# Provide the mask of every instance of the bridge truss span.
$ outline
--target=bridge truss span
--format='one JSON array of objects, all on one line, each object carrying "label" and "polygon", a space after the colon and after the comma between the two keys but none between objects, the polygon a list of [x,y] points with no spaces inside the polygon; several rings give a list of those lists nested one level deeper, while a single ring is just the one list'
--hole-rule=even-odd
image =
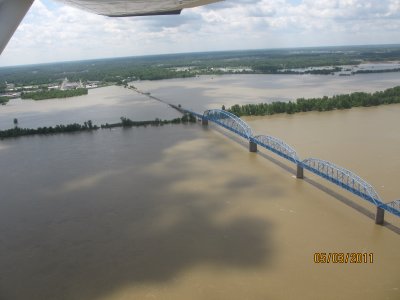
[{"label": "bridge truss span", "polygon": [[206,110],[203,115],[203,119],[214,122],[215,123],[241,136],[249,140],[251,140],[253,136],[252,130],[250,126],[240,118],[233,114],[224,110],[214,109],[212,110]]},{"label": "bridge truss span", "polygon": [[283,141],[278,138],[272,136],[264,135],[258,135],[253,138],[253,141],[257,144],[275,153],[280,156],[289,160],[297,164],[300,160],[295,150],[289,145]]},{"label": "bridge truss span", "polygon": [[327,161],[319,159],[313,158],[308,158],[301,162],[304,168],[351,192],[372,203],[377,206],[381,206],[383,204],[378,194],[372,186],[367,182],[351,171]]},{"label": "bridge truss span", "polygon": [[193,111],[174,106],[172,107],[183,113],[193,115],[202,121],[202,125],[206,126],[210,121],[235,133],[249,141],[249,152],[257,152],[257,145],[262,147],[296,164],[297,165],[296,178],[303,179],[304,177],[303,171],[305,169],[313,173],[375,205],[377,209],[375,220],[376,224],[384,224],[384,212],[386,211],[400,217],[400,199],[389,203],[383,203],[378,194],[370,184],[351,171],[327,161],[315,158],[309,158],[301,160],[294,149],[282,140],[273,136],[263,135],[254,136],[251,127],[241,119],[235,115],[227,111],[218,109],[206,110],[203,114],[199,114]]},{"label": "bridge truss span", "polygon": [[382,208],[399,217],[400,217],[400,200],[396,200],[389,203],[385,203],[382,205],[381,206]]}]

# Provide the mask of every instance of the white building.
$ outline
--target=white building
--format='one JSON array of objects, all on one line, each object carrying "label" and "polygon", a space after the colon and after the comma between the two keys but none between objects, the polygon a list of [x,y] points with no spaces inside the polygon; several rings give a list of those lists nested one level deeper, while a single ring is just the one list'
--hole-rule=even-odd
[{"label": "white building", "polygon": [[62,83],[60,89],[63,90],[68,90],[80,88],[83,88],[82,82],[81,81],[77,82],[69,82],[67,78],[65,78]]}]

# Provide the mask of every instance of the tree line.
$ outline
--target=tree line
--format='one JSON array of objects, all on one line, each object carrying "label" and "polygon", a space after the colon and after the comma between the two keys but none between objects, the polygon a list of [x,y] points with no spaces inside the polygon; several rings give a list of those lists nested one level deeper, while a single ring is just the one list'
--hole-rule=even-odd
[{"label": "tree line", "polygon": [[91,121],[86,121],[83,125],[76,123],[65,125],[57,125],[54,127],[51,126],[47,127],[39,127],[35,129],[27,128],[21,128],[17,126],[13,128],[5,130],[0,130],[0,139],[22,136],[35,135],[39,134],[40,135],[47,134],[66,133],[95,130],[100,128],[94,124],[93,126]]},{"label": "tree line", "polygon": [[312,98],[308,99],[300,98],[295,101],[283,102],[279,101],[270,103],[248,104],[242,105],[234,105],[226,110],[238,116],[256,116],[269,115],[283,113],[291,114],[299,112],[316,111],[328,111],[338,109],[348,109],[354,107],[361,107],[376,106],[386,104],[400,103],[400,86],[396,86],[396,87],[372,93],[356,92],[349,94],[337,95],[330,97],[325,96],[321,98]]},{"label": "tree line", "polygon": [[[352,46],[309,48],[287,49],[273,49],[193,53],[145,56],[141,57],[130,57],[59,63],[0,68],[0,91],[5,88],[5,82],[14,83],[17,87],[29,85],[38,85],[59,82],[67,76],[70,81],[87,81],[120,82],[125,79],[134,80],[154,80],[195,76],[201,74],[217,74],[232,73],[232,71],[223,71],[218,68],[240,68],[247,67],[253,71],[244,71],[240,73],[263,73],[270,74],[285,70],[310,67],[329,66],[357,65],[367,61],[395,61],[400,60],[400,45],[386,45],[384,46]],[[314,70],[309,73],[325,74],[329,72],[325,70]],[[190,67],[190,70],[177,69],[181,67]]]},{"label": "tree line", "polygon": [[5,96],[0,96],[0,105],[4,105],[8,102],[10,98]]},{"label": "tree line", "polygon": [[128,118],[121,117],[121,122],[117,123],[110,124],[106,123],[105,125],[98,126],[93,124],[91,120],[87,121],[82,124],[75,123],[66,125],[57,125],[54,127],[51,126],[47,127],[39,127],[35,129],[27,128],[21,128],[17,126],[18,122],[17,119],[14,119],[14,124],[17,125],[13,128],[5,130],[0,130],[0,139],[23,136],[34,135],[44,135],[62,133],[68,133],[84,131],[92,131],[100,129],[105,129],[110,128],[121,127],[162,126],[168,124],[184,124],[197,122],[194,116],[186,114],[180,118],[176,118],[171,120],[163,120],[156,118],[155,120],[145,121],[133,121]]},{"label": "tree line", "polygon": [[63,98],[79,96],[88,94],[88,89],[84,88],[76,88],[78,89],[64,90],[60,90],[56,89],[50,90],[43,90],[35,92],[31,92],[21,93],[21,98],[24,99],[43,100],[48,99],[59,98]]},{"label": "tree line", "polygon": [[154,126],[161,126],[169,124],[194,123],[196,122],[196,118],[193,115],[185,114],[180,118],[176,118],[171,120],[164,120],[157,118],[155,120],[143,121],[133,121],[128,118],[124,117],[121,117],[121,122],[117,123],[101,125],[101,128],[127,127]]}]

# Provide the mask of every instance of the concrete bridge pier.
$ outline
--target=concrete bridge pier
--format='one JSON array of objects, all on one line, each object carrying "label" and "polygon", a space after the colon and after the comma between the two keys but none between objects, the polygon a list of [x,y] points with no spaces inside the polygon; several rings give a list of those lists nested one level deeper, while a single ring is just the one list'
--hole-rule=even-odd
[{"label": "concrete bridge pier", "polygon": [[250,140],[249,143],[249,151],[252,152],[257,152],[257,144]]},{"label": "concrete bridge pier", "polygon": [[383,208],[377,207],[377,209],[375,219],[375,224],[382,225],[384,224],[384,214],[385,212]]},{"label": "concrete bridge pier", "polygon": [[304,179],[304,171],[303,167],[299,164],[297,164],[297,167],[296,178],[300,179]]},{"label": "concrete bridge pier", "polygon": [[202,125],[204,126],[208,126],[208,120],[204,118],[202,118]]}]

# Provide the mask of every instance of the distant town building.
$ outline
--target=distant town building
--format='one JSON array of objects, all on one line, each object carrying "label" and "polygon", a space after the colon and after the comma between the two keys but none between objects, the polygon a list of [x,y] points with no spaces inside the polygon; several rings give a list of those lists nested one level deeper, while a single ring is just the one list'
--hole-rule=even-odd
[{"label": "distant town building", "polygon": [[97,84],[93,83],[89,83],[87,84],[86,85],[87,90],[88,89],[92,88],[96,88],[99,86]]},{"label": "distant town building", "polygon": [[88,81],[87,80],[86,85],[85,87],[88,89],[93,88],[97,88],[101,82],[99,81]]},{"label": "distant town building", "polygon": [[19,92],[10,92],[6,93],[0,94],[0,97],[4,97],[15,98],[19,97],[22,94]]},{"label": "distant town building", "polygon": [[36,86],[24,86],[23,88],[24,90],[28,90],[37,89],[38,88],[37,84]]},{"label": "distant town building", "polygon": [[80,88],[83,88],[82,82],[81,81],[77,82],[69,82],[67,78],[65,78],[62,83],[60,89],[63,90],[68,90]]},{"label": "distant town building", "polygon": [[6,81],[6,89],[14,89],[15,88],[15,84],[11,83],[7,83]]}]

